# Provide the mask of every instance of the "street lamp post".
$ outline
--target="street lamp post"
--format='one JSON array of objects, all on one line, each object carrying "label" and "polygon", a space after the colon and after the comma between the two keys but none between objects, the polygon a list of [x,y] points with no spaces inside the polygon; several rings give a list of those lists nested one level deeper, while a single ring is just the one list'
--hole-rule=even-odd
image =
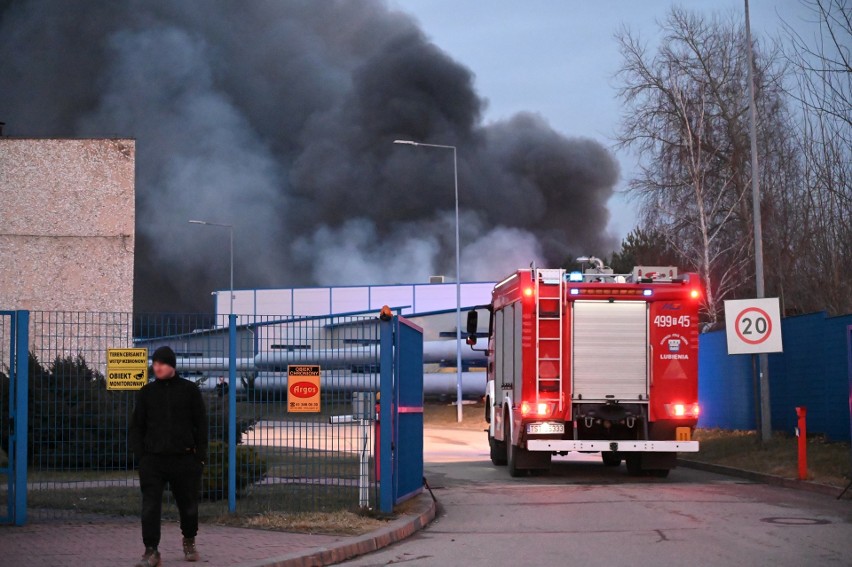
[{"label": "street lamp post", "polygon": [[460,274],[459,198],[457,159],[457,146],[424,143],[407,140],[394,140],[394,144],[400,144],[452,150],[453,155],[455,201],[455,231],[456,275],[456,316],[457,330],[456,334],[457,344],[457,401],[457,419],[460,424],[463,418],[462,408],[462,386],[461,335],[461,297]]},{"label": "street lamp post", "polygon": [[230,284],[229,288],[230,304],[228,323],[229,334],[228,351],[229,368],[228,373],[228,410],[227,419],[228,447],[227,475],[228,497],[228,510],[233,514],[236,510],[236,470],[237,466],[236,449],[237,442],[236,435],[236,415],[237,411],[236,398],[236,363],[237,347],[236,318],[233,307],[234,293],[234,282],[233,225],[197,220],[188,220],[190,224],[225,228],[229,229],[230,251]]},{"label": "street lamp post", "polygon": [[234,294],[234,264],[233,241],[233,225],[197,220],[189,220],[190,225],[191,224],[226,228],[229,230],[230,246],[230,301],[229,316],[234,314],[233,304]]}]

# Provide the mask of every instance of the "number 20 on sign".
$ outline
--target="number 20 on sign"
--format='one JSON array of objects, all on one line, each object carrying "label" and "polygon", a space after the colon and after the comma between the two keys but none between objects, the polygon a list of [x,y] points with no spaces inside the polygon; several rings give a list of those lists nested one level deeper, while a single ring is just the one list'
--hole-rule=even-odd
[{"label": "number 20 on sign", "polygon": [[782,352],[782,341],[779,302],[777,298],[766,298],[762,299],[740,300],[725,301],[726,334],[728,350],[728,354],[754,354],[778,352]]}]

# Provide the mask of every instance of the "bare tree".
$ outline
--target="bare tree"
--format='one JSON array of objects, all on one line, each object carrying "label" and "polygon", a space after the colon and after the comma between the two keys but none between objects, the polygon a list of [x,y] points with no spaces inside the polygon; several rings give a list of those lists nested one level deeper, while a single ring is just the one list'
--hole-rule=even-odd
[{"label": "bare tree", "polygon": [[[747,66],[744,29],[736,18],[705,17],[675,7],[661,24],[662,40],[656,53],[650,54],[638,37],[624,29],[616,35],[624,60],[618,76],[621,81],[620,96],[626,107],[618,139],[621,145],[635,148],[643,158],[639,175],[629,183],[632,191],[641,197],[643,223],[662,232],[681,257],[683,265],[698,272],[705,286],[705,317],[711,325],[722,320],[722,300],[751,291],[754,281],[750,265],[753,249],[749,200],[750,164],[748,129]],[[779,161],[796,162],[791,148],[779,143],[790,136],[782,85],[783,72],[777,52],[763,53],[756,48],[755,75],[756,95],[761,115],[759,134],[763,148],[770,148]],[[768,164],[761,163],[764,172]]]},{"label": "bare tree", "polygon": [[799,290],[789,298],[795,308],[803,311],[825,309],[835,313],[852,313],[852,55],[852,7],[842,0],[802,0],[816,18],[817,31],[812,38],[802,37],[790,24],[786,25],[787,44],[786,55],[794,71],[794,84],[788,92],[801,106],[800,150],[802,157],[802,245],[799,249]]}]

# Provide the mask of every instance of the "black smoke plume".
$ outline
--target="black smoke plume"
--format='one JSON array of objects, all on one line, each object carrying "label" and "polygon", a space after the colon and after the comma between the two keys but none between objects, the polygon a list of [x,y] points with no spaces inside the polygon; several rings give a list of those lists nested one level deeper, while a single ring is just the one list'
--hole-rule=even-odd
[{"label": "black smoke plume", "polygon": [[210,290],[227,288],[227,232],[186,224],[192,218],[236,224],[236,287],[412,282],[454,272],[454,216],[452,152],[392,144],[394,138],[457,145],[461,211],[464,280],[498,279],[519,265],[560,263],[568,252],[605,253],[613,243],[605,230],[608,218],[606,204],[618,174],[612,155],[594,141],[565,137],[534,114],[520,114],[501,122],[483,124],[483,101],[473,89],[473,74],[432,43],[411,17],[377,1],[223,1],[123,0],[117,1],[13,0],[0,3],[0,119],[7,123],[6,135],[42,137],[135,137],[137,141],[137,231],[135,305],[137,311],[210,310]]}]

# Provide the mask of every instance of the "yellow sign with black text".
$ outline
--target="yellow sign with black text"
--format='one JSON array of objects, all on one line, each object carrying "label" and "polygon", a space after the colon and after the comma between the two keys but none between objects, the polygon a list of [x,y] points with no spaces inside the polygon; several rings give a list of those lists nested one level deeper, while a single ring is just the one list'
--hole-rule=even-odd
[{"label": "yellow sign with black text", "polygon": [[288,412],[317,413],[321,411],[320,384],[320,365],[288,365]]},{"label": "yellow sign with black text", "polygon": [[107,390],[139,390],[148,382],[148,348],[132,348],[130,349],[107,349]]}]

